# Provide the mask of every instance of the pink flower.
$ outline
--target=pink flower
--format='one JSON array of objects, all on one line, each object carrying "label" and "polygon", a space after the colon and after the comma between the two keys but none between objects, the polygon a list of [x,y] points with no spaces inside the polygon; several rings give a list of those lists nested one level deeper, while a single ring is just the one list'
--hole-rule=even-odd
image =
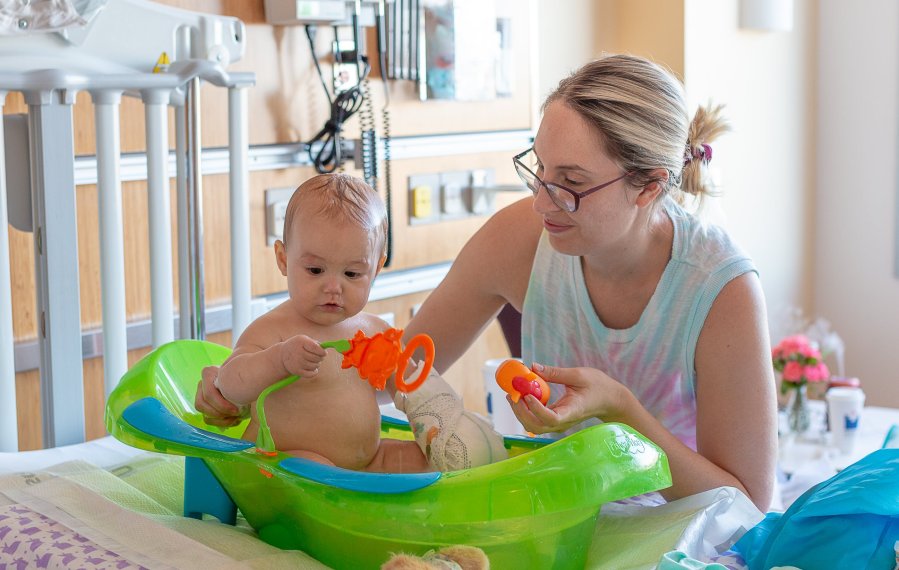
[{"label": "pink flower", "polygon": [[772,349],[772,362],[775,370],[782,372],[782,378],[786,383],[801,385],[807,382],[817,382],[827,380],[830,375],[829,371],[822,361],[822,356],[816,345],[803,335],[794,335],[785,338]]},{"label": "pink flower", "polygon": [[805,345],[798,348],[797,352],[806,358],[810,358],[817,359],[821,357],[819,351],[810,345]]},{"label": "pink flower", "polygon": [[819,369],[817,365],[810,365],[802,367],[802,376],[809,382],[816,382],[821,380],[820,375]]},{"label": "pink flower", "polygon": [[803,375],[803,367],[798,361],[788,361],[783,368],[783,378],[785,381],[796,382],[801,382]]}]

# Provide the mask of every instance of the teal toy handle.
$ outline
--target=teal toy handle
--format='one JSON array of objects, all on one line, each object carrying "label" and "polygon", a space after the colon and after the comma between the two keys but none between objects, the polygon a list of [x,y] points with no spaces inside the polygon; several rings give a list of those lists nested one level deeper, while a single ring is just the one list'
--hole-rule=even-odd
[{"label": "teal toy handle", "polygon": [[[257,450],[266,453],[275,453],[276,449],[275,444],[268,425],[265,413],[264,404],[266,397],[273,392],[291,384],[300,378],[299,376],[290,376],[279,381],[271,385],[261,392],[257,399],[256,404],[257,417],[259,425],[259,430],[257,435],[256,444]],[[345,339],[322,342],[320,346],[325,349],[332,348],[341,353],[348,351],[351,347],[350,341]]]}]

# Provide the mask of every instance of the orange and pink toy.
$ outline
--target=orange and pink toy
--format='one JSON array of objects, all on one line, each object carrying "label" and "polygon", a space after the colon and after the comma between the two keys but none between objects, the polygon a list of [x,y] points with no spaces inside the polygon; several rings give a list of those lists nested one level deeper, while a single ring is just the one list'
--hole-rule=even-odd
[{"label": "orange and pink toy", "polygon": [[503,362],[497,369],[495,375],[497,383],[503,390],[509,394],[513,402],[517,403],[523,396],[530,394],[539,400],[543,405],[547,404],[550,394],[550,389],[545,380],[531,370],[518,360],[510,359]]}]

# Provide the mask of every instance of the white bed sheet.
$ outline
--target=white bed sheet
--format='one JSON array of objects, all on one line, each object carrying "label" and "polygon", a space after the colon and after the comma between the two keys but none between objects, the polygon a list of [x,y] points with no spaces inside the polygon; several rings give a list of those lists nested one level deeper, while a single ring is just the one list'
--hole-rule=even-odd
[{"label": "white bed sheet", "polygon": [[[180,515],[184,459],[137,450],[108,436],[93,441],[52,449],[15,453],[0,453],[0,518],[21,517],[40,519],[48,536],[67,529],[91,548],[98,548],[144,567],[192,567],[197,552],[215,567],[298,568],[326,568],[299,551],[278,551],[255,538],[255,534],[243,520],[235,529],[211,520],[184,519]],[[745,569],[742,560],[727,549],[730,544],[763,517],[745,496],[731,488],[721,488],[665,505],[634,499],[604,506],[596,532],[606,540],[593,542],[587,567],[654,568],[664,552],[677,549],[705,562],[716,562],[729,569]],[[12,533],[7,531],[0,541],[0,568]],[[156,537],[155,544],[169,545],[163,551],[146,548],[146,536]],[[240,553],[234,551],[235,540],[245,545]]]},{"label": "white bed sheet", "polygon": [[55,465],[69,461],[80,460],[104,469],[117,465],[145,452],[120,442],[111,436],[106,436],[98,439],[82,443],[48,449],[11,453],[6,452],[0,453],[0,475],[42,470]]}]

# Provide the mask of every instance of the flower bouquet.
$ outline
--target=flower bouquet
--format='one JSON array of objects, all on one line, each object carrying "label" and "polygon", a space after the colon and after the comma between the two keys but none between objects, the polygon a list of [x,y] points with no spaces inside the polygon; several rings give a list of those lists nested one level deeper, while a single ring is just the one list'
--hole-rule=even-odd
[{"label": "flower bouquet", "polygon": [[781,374],[781,393],[791,392],[787,407],[790,431],[797,433],[803,433],[808,429],[810,421],[808,407],[807,384],[825,381],[830,377],[830,373],[823,361],[819,349],[804,335],[794,335],[784,339],[772,349],[773,368]]}]

